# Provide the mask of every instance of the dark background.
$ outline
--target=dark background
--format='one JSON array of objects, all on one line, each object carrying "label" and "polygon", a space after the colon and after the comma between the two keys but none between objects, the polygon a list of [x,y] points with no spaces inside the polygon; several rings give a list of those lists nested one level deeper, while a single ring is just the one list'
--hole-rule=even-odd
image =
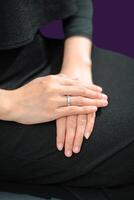
[{"label": "dark background", "polygon": [[[93,42],[99,47],[119,52],[128,56],[134,58],[134,0],[92,0],[93,2],[93,7],[94,11],[93,18]],[[49,37],[58,38],[63,38],[64,36],[62,25],[62,23],[60,20],[56,20],[42,27],[41,28],[41,32],[42,30],[43,34]]]}]

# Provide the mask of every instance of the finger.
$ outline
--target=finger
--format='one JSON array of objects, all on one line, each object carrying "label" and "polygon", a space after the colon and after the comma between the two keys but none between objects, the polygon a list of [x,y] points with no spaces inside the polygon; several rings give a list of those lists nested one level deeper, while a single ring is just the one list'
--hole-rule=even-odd
[{"label": "finger", "polygon": [[97,91],[102,92],[103,90],[103,88],[93,83],[94,84],[91,84],[89,85],[91,89]]},{"label": "finger", "polygon": [[81,83],[79,79],[77,79],[71,78],[64,74],[59,74],[59,78],[58,81],[63,85],[68,85],[69,86],[76,85]]},{"label": "finger", "polygon": [[95,106],[100,107],[107,106],[108,105],[108,101],[105,99],[92,99],[84,97],[80,97],[76,96],[73,97],[72,95],[71,100],[71,105],[82,106]]},{"label": "finger", "polygon": [[65,145],[65,155],[68,157],[72,156],[72,152],[73,144],[74,139],[76,130],[77,116],[78,115],[73,115],[75,116],[69,116],[67,117],[66,130]]},{"label": "finger", "polygon": [[77,78],[71,78],[66,75],[62,73],[57,74],[61,77],[62,84],[69,84],[69,86],[71,82],[71,84],[76,83],[75,81],[77,81],[78,84],[79,83],[83,83],[83,85],[88,86],[90,87],[88,88],[92,88],[94,90],[101,91],[104,89],[102,87],[98,85],[93,83],[94,84],[84,84],[84,82],[83,82]]},{"label": "finger", "polygon": [[94,90],[98,92],[101,92],[102,91],[102,87],[99,86],[95,84],[88,84],[82,81],[77,78],[71,78],[64,74],[59,74],[59,78],[60,76],[59,81],[60,83],[65,86],[75,86],[85,88],[89,90],[90,88],[90,90]]},{"label": "finger", "polygon": [[61,151],[63,149],[65,138],[66,123],[66,117],[63,117],[56,120],[57,133],[56,136],[56,144],[59,151]]},{"label": "finger", "polygon": [[105,95],[107,98],[107,95],[100,93],[100,92],[89,89],[86,89],[88,88],[81,86],[83,85],[73,85],[72,87],[68,86],[60,86],[59,91],[60,95],[63,96],[68,95],[77,96],[81,96],[91,98],[104,98]]},{"label": "finger", "polygon": [[55,116],[54,115],[55,119],[66,116],[72,115],[83,114],[87,114],[97,111],[98,108],[95,106],[68,106],[64,107],[60,107],[56,109]]},{"label": "finger", "polygon": [[[108,100],[104,98],[100,99],[93,99],[80,96],[73,96],[69,97],[71,98],[71,105],[74,106],[92,106],[103,107],[108,105]],[[57,100],[59,101],[58,103],[59,107],[63,106],[67,106],[67,97],[65,96],[63,97],[61,97]]]},{"label": "finger", "polygon": [[88,84],[84,82],[77,78],[72,77],[74,78],[68,76],[64,74],[61,74],[60,72],[59,77],[58,79],[60,83],[64,85],[80,85],[84,87],[88,87],[86,88],[90,89],[90,84]]},{"label": "finger", "polygon": [[90,136],[93,130],[94,124],[95,122],[96,112],[86,115],[88,116],[87,119],[88,117],[87,124],[85,130],[85,134],[84,135],[87,140]]},{"label": "finger", "polygon": [[75,138],[73,146],[73,151],[74,153],[78,153],[80,150],[82,145],[84,133],[85,133],[85,129],[87,121],[87,115],[78,115],[77,120],[77,128],[75,136]]}]

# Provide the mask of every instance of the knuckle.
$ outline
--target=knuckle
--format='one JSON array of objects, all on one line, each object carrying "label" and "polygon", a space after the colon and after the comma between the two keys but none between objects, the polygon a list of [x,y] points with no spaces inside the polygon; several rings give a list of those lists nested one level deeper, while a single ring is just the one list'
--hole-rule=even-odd
[{"label": "knuckle", "polygon": [[73,106],[69,107],[69,108],[72,113],[75,113],[77,111],[77,107]]},{"label": "knuckle", "polygon": [[103,102],[105,101],[101,100],[98,100],[98,105],[103,105]]},{"label": "knuckle", "polygon": [[83,97],[86,93],[86,89],[84,87],[80,86],[79,90],[81,95],[83,95]]},{"label": "knuckle", "polygon": [[99,96],[99,94],[95,91],[92,92],[92,93],[94,97],[98,98]]},{"label": "knuckle", "polygon": [[82,97],[80,97],[80,102],[82,105],[86,103],[85,99]]},{"label": "knuckle", "polygon": [[94,100],[95,105],[97,106],[98,104],[98,100]]},{"label": "knuckle", "polygon": [[83,90],[83,95],[86,96],[87,94],[87,89],[85,88],[81,89]]},{"label": "knuckle", "polygon": [[98,90],[98,86],[94,84],[92,84],[92,86],[97,92]]},{"label": "knuckle", "polygon": [[96,93],[96,97],[99,98],[101,97],[101,94],[97,92]]},{"label": "knuckle", "polygon": [[97,102],[97,106],[103,105],[103,100],[98,100]]},{"label": "knuckle", "polygon": [[83,107],[80,109],[84,112],[86,112],[90,109],[88,108],[84,106],[85,107]]},{"label": "knuckle", "polygon": [[70,142],[66,142],[65,147],[65,149],[71,149],[72,147],[72,143]]},{"label": "knuckle", "polygon": [[71,142],[74,137],[74,132],[75,130],[71,128],[67,130],[68,140],[67,138],[68,143],[70,140]]}]

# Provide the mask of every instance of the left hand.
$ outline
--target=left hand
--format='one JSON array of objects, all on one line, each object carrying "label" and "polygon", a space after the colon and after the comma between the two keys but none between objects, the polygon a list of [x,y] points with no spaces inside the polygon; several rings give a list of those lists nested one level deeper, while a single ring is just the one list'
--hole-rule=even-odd
[{"label": "left hand", "polygon": [[[88,139],[92,132],[94,126],[96,114],[96,112],[93,112],[93,113],[81,115],[74,115],[60,118],[56,120],[57,130],[57,137],[56,141],[57,147],[61,151],[64,145],[65,150],[64,154],[68,157],[72,156],[72,152],[77,153],[80,151],[82,144],[84,135],[86,139]],[[60,73],[64,74],[72,78],[77,79],[89,85],[90,84],[95,85],[93,84],[91,68],[91,63],[83,63],[85,62],[80,63],[80,61],[76,64],[70,64],[67,66],[62,66]],[[93,88],[98,91],[98,89],[94,87]],[[102,92],[101,88],[100,88],[99,92]]]}]

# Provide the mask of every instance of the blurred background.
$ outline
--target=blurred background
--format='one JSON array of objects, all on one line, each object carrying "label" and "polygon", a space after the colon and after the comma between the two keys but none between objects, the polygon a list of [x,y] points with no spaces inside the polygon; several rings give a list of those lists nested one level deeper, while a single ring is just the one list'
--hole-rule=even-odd
[{"label": "blurred background", "polygon": [[[133,13],[134,5],[134,0],[92,0],[93,2],[94,13],[93,16],[93,42],[99,47],[119,52],[128,56],[134,58],[134,11]],[[46,25],[41,27],[41,31],[45,36],[55,38],[63,38],[64,34],[62,26],[62,21],[58,20],[56,20]]]}]

